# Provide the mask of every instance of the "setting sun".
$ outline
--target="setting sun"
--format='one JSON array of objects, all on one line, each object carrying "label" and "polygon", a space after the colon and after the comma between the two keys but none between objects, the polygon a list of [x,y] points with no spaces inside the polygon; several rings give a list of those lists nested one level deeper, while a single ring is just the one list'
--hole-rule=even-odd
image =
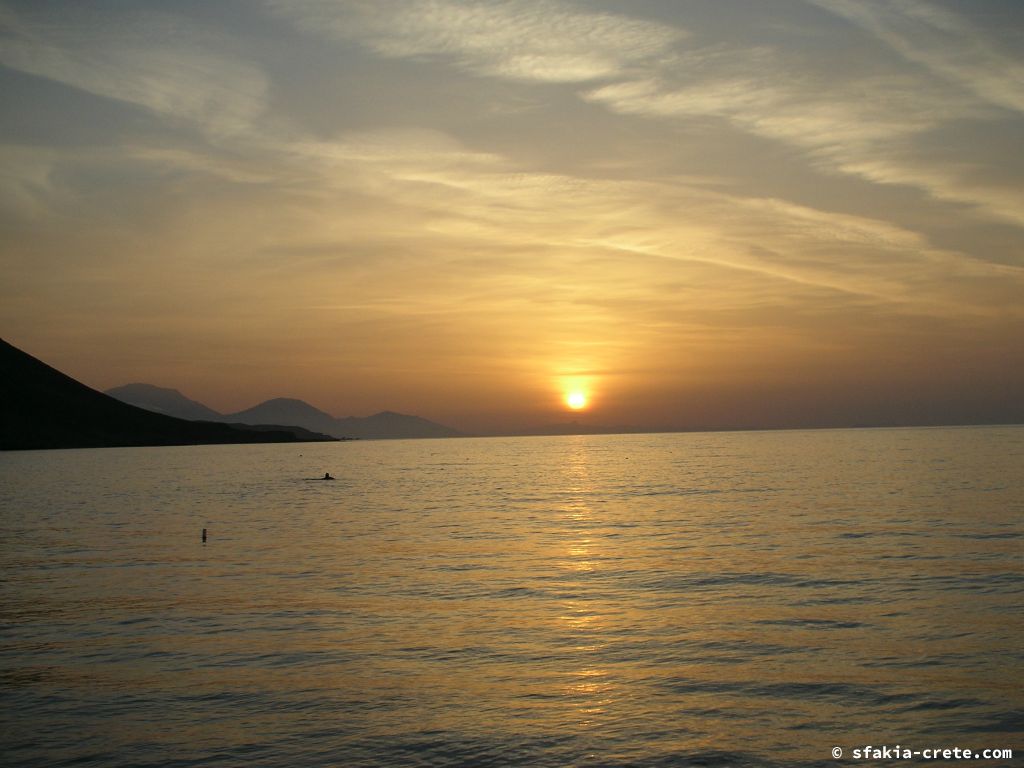
[{"label": "setting sun", "polygon": [[567,393],[565,400],[568,407],[574,410],[580,410],[586,407],[588,400],[586,394],[578,391]]}]

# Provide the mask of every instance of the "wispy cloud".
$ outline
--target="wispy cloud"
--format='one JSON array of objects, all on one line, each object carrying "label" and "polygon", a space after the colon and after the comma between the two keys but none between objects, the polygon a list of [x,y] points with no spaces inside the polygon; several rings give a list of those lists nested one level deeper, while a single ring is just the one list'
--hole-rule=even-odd
[{"label": "wispy cloud", "polygon": [[[751,23],[735,24],[718,5],[657,0],[637,4],[559,0],[277,0],[232,4],[41,4],[0,1],[0,64],[14,96],[0,126],[0,215],[6,236],[0,321],[28,339],[62,333],[156,360],[161,344],[254,369],[275,359],[285,388],[300,379],[330,407],[402,407],[389,398],[404,388],[458,412],[463,400],[489,391],[487,407],[501,413],[528,388],[542,401],[553,374],[588,371],[669,413],[696,379],[746,390],[741,402],[757,402],[747,381],[805,386],[806,372],[839,364],[846,387],[856,391],[870,368],[881,382],[892,368],[927,361],[916,380],[940,380],[944,365],[974,360],[948,348],[984,348],[998,381],[1024,321],[1023,198],[1015,141],[1021,127],[1020,53],[969,4],[820,0],[774,6],[742,2]],[[225,391],[243,385],[224,372]]]},{"label": "wispy cloud", "polygon": [[85,14],[85,8],[72,6],[62,9],[59,16],[42,12],[18,14],[6,9],[3,18],[3,36],[0,40],[0,63],[17,70],[149,110],[163,118],[187,121],[213,137],[233,136],[250,130],[265,108],[267,84],[263,75],[257,68],[198,43],[209,36],[198,28],[186,28],[153,12],[141,10],[97,23]]},{"label": "wispy cloud", "polygon": [[992,104],[1019,112],[1024,112],[1024,60],[1019,49],[1011,50],[962,16],[938,6],[916,0],[902,0],[898,2],[872,2],[868,0],[807,0],[817,6],[846,18],[869,32],[911,62],[920,65],[933,74],[965,88],[979,98]]},{"label": "wispy cloud", "polygon": [[932,156],[924,166],[916,157],[916,147],[947,126],[999,119],[991,102],[979,100],[974,92],[954,87],[929,75],[907,71],[830,73],[796,70],[771,50],[754,50],[755,66],[739,68],[735,63],[744,59],[744,51],[698,50],[677,58],[672,66],[655,71],[646,77],[612,83],[588,90],[583,97],[622,114],[682,120],[705,117],[720,118],[747,132],[802,149],[810,162],[825,172],[851,175],[876,183],[912,186],[935,198],[965,204],[984,215],[1024,226],[1024,210],[1016,193],[995,182],[984,183],[984,161],[972,161],[972,153],[957,145]]},{"label": "wispy cloud", "polygon": [[614,77],[665,53],[685,32],[678,27],[606,13],[595,12],[548,0],[509,0],[505,2],[456,2],[452,0],[382,0],[373,3],[331,2],[324,0],[270,0],[270,5],[305,30],[343,40],[356,40],[387,57],[436,57],[445,59],[470,72],[516,80],[572,83]]},{"label": "wispy cloud", "polygon": [[[772,198],[749,197],[674,180],[631,182],[581,178],[549,173],[525,172],[499,155],[467,151],[451,138],[433,134],[387,132],[294,147],[298,157],[314,162],[324,175],[319,184],[375,196],[414,214],[404,220],[422,237],[427,235],[460,252],[492,252],[498,242],[506,252],[559,255],[562,259],[601,255],[603,272],[616,274],[619,284],[604,287],[614,293],[627,284],[638,263],[706,265],[733,274],[744,271],[776,282],[777,298],[799,285],[887,303],[899,311],[944,314],[967,311],[985,314],[993,308],[973,296],[950,292],[951,275],[974,279],[1024,280],[1010,268],[987,264],[931,246],[919,233],[865,217],[818,210]],[[398,222],[385,237],[404,237],[405,227]],[[576,279],[586,284],[593,275],[581,274]],[[717,284],[737,285],[720,275]]]},{"label": "wispy cloud", "polygon": [[318,0],[268,0],[269,6],[307,32],[363,45],[388,58],[435,59],[481,76],[529,82],[560,82],[579,85],[579,98],[619,114],[681,120],[713,118],[725,120],[744,131],[799,148],[815,166],[826,173],[850,175],[874,183],[910,186],[934,198],[971,207],[980,215],[1024,225],[1024,212],[1014,191],[984,181],[983,167],[961,153],[954,160],[936,156],[923,168],[908,147],[950,124],[998,119],[998,109],[1019,109],[1024,102],[1024,66],[1018,57],[957,14],[921,2],[875,3],[864,0],[807,0],[865,31],[918,67],[898,69],[862,65],[848,70],[826,66],[768,44],[709,43],[679,26],[589,10],[548,0],[517,0],[501,3],[442,0],[385,0],[372,4]]},{"label": "wispy cloud", "polygon": [[815,82],[788,72],[769,57],[761,56],[766,68],[759,72],[740,75],[714,73],[698,82],[678,85],[658,77],[615,83],[589,91],[584,97],[622,113],[667,117],[710,116],[725,118],[750,131],[803,146],[823,159],[830,159],[919,133],[947,119],[971,115],[969,105],[949,101],[943,94],[921,88],[919,83],[901,76],[884,76],[853,81]]}]

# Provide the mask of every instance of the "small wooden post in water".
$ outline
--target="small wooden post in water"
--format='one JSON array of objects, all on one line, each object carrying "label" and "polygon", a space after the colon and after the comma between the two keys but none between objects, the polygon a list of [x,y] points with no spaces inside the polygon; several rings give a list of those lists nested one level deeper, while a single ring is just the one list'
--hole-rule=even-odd
[{"label": "small wooden post in water", "polygon": [[206,544],[207,538],[207,529],[203,527],[202,532],[202,542]]}]

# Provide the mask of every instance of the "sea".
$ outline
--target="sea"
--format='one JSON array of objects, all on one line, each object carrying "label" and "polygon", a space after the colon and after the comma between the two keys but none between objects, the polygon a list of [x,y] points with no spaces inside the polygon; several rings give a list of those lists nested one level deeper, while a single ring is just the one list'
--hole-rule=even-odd
[{"label": "sea", "polygon": [[[0,761],[5,766],[541,767],[800,766],[927,764],[1022,765],[1024,754],[1024,426],[494,438],[8,452],[0,456]],[[928,758],[948,748],[971,757]]]}]

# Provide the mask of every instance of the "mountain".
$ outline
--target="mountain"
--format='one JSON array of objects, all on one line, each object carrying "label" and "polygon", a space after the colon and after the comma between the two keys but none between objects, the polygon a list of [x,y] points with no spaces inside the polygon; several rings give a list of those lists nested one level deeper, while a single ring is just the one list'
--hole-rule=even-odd
[{"label": "mountain", "polygon": [[240,423],[230,423],[227,425],[236,429],[253,432],[287,432],[291,434],[299,441],[311,442],[318,441],[337,441],[334,437],[326,434],[312,431],[298,426],[288,425],[257,424],[253,425]]},{"label": "mountain", "polygon": [[270,423],[277,424],[289,424],[338,437],[344,436],[338,432],[338,423],[333,417],[301,400],[289,398],[274,398],[242,411],[220,417],[222,421],[250,424]]},{"label": "mountain", "polygon": [[0,339],[0,440],[0,450],[130,446],[143,446],[270,442],[297,442],[294,432],[276,429],[260,430],[233,427],[222,423],[188,421],[142,409],[120,401],[86,386]]},{"label": "mountain", "polygon": [[386,439],[453,437],[463,434],[456,430],[420,417],[385,411],[366,417],[336,418],[299,399],[289,398],[274,398],[237,413],[221,414],[196,401],[190,399],[176,390],[147,384],[129,384],[107,390],[107,394],[129,404],[155,412],[190,420],[215,421],[227,423],[237,427],[244,426],[287,425],[291,428],[301,428],[296,434],[306,431],[339,438]]},{"label": "mountain", "polygon": [[183,419],[197,421],[223,421],[222,414],[196,401],[189,399],[176,390],[142,383],[136,383],[121,386],[106,390],[105,394],[132,405],[151,411]]},{"label": "mountain", "polygon": [[433,438],[462,436],[458,431],[417,416],[401,414],[388,411],[384,411],[368,417],[349,417],[336,419],[341,434],[352,437],[371,439],[402,438]]},{"label": "mountain", "polygon": [[407,415],[386,411],[367,417],[336,418],[300,400],[287,398],[276,398],[240,412],[220,417],[227,422],[291,424],[339,438],[388,439],[453,437],[461,435],[458,431],[417,416]]}]

